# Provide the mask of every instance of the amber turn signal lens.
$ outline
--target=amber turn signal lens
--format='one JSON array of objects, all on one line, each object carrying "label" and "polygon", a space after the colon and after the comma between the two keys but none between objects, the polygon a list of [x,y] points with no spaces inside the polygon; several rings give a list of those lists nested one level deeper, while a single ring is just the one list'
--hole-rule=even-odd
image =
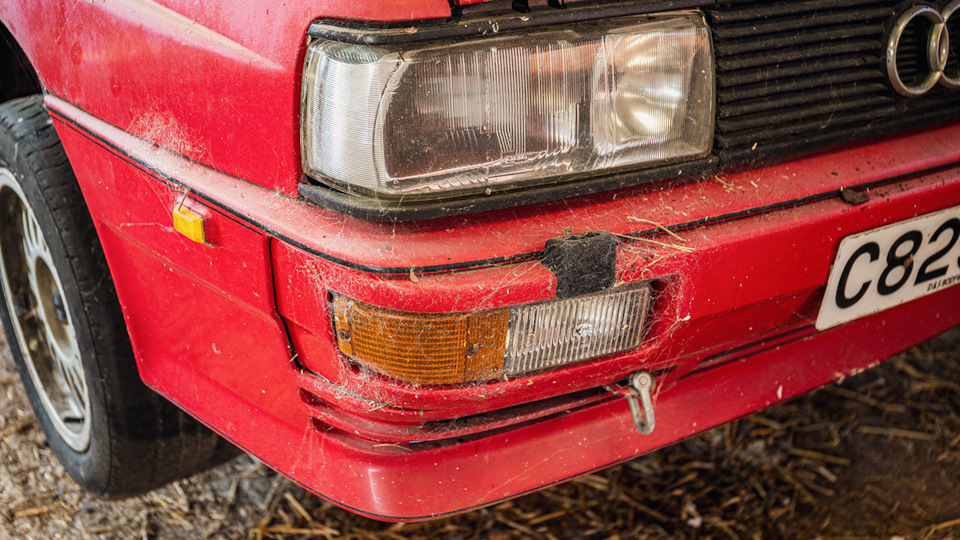
[{"label": "amber turn signal lens", "polygon": [[498,377],[502,368],[510,311],[505,309],[467,313],[435,314],[394,311],[365,304],[337,295],[333,301],[337,343],[344,353],[359,360],[382,374],[418,384],[452,384]]}]

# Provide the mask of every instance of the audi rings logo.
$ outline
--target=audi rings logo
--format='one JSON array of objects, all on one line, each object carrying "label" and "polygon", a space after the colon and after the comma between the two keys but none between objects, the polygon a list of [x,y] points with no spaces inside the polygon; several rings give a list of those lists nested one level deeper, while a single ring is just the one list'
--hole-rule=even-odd
[{"label": "audi rings logo", "polygon": [[[950,27],[958,28],[955,23],[960,17],[958,12],[954,23],[951,18],[960,6],[960,0],[954,0],[939,10],[930,4],[918,3],[904,11],[892,26],[886,43],[885,58],[886,69],[893,88],[902,95],[909,97],[918,97],[928,92],[938,83],[950,89],[960,88],[960,71],[957,67],[960,58],[951,58]],[[954,57],[958,54],[955,46]]]}]

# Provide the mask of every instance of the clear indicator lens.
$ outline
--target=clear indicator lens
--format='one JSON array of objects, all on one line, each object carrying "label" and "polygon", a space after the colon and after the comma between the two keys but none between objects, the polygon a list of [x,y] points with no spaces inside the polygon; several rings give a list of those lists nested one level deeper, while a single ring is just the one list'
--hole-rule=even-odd
[{"label": "clear indicator lens", "polygon": [[513,375],[598,357],[634,348],[640,344],[650,293],[649,286],[625,288],[606,293],[516,307],[512,310],[504,361],[504,374]]},{"label": "clear indicator lens", "polygon": [[322,180],[384,196],[445,196],[539,182],[612,168],[660,163],[705,154],[710,148],[713,123],[713,68],[708,29],[699,13],[679,13],[584,23],[559,30],[544,30],[409,47],[375,47],[318,41],[310,47],[304,85],[304,169]]}]

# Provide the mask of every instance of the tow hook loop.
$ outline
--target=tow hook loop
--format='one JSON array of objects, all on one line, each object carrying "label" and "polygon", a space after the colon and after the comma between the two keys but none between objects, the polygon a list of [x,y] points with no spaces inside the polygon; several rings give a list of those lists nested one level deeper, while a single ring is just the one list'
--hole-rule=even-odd
[{"label": "tow hook loop", "polygon": [[649,435],[654,431],[655,425],[655,418],[651,396],[651,392],[655,385],[654,379],[652,375],[646,372],[638,372],[630,377],[629,382],[634,392],[626,396],[636,429],[643,435]]}]

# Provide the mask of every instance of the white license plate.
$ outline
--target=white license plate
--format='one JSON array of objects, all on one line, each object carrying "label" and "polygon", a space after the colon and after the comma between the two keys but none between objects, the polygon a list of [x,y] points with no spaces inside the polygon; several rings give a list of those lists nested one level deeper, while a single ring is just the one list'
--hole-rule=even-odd
[{"label": "white license plate", "polygon": [[816,329],[823,330],[898,305],[960,283],[960,205],[951,208],[846,237],[842,240],[827,282],[826,291],[816,323]]}]

